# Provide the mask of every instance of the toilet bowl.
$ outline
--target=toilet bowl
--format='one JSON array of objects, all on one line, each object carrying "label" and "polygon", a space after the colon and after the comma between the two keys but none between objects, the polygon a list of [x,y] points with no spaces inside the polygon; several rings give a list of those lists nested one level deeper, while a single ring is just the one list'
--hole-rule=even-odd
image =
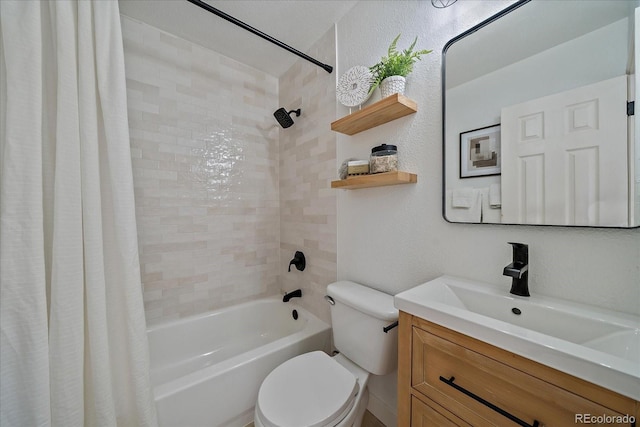
[{"label": "toilet bowl", "polygon": [[386,294],[349,281],[331,283],[327,288],[327,300],[330,304],[334,343],[340,352],[332,357],[321,351],[308,353],[292,358],[274,369],[264,380],[259,391],[254,413],[254,423],[256,427],[360,427],[368,401],[367,385],[370,374],[385,375],[397,369],[397,328],[398,311],[393,305],[393,297]]},{"label": "toilet bowl", "polygon": [[317,351],[298,356],[280,365],[265,378],[259,392],[254,415],[254,423],[256,427],[346,427],[360,424],[368,402],[368,390],[366,386],[370,374],[340,354],[332,357],[321,351]]}]

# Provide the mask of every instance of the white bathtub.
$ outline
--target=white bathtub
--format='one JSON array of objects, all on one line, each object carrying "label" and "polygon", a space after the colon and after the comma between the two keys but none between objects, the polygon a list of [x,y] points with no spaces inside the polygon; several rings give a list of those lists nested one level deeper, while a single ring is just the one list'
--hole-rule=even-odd
[{"label": "white bathtub", "polygon": [[[244,426],[253,420],[253,410],[260,384],[269,372],[285,361],[297,355],[314,350],[328,350],[330,343],[330,326],[292,302],[284,303],[278,298],[267,298],[151,327],[147,331],[149,340],[151,364],[151,377],[160,427]],[[295,321],[292,316],[292,309],[297,310],[299,317]]]}]

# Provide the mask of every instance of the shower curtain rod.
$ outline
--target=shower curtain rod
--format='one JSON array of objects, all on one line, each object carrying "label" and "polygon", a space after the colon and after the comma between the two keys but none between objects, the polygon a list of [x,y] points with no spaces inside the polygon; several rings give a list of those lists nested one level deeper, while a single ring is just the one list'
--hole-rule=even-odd
[{"label": "shower curtain rod", "polygon": [[329,73],[332,73],[333,67],[317,60],[274,38],[236,18],[223,12],[200,0],[186,0],[191,3],[204,9],[238,26],[294,54],[314,64],[319,66]]}]

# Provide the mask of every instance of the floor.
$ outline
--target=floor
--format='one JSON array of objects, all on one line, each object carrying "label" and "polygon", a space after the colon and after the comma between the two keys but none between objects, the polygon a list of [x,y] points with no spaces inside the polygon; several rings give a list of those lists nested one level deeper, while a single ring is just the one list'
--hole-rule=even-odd
[{"label": "floor", "polygon": [[[367,410],[363,418],[363,422],[361,427],[386,427],[386,426]],[[254,427],[254,423],[253,422],[244,427]]]},{"label": "floor", "polygon": [[362,427],[387,427],[371,413],[367,410],[364,415],[363,420]]}]

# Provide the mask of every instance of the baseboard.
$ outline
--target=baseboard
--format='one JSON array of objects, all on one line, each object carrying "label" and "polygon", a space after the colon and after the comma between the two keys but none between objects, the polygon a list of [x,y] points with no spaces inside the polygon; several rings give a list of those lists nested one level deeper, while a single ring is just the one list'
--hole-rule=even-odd
[{"label": "baseboard", "polygon": [[230,420],[225,423],[225,427],[253,427],[254,408],[250,408],[252,409],[246,411]]},{"label": "baseboard", "polygon": [[396,408],[392,408],[376,396],[370,392],[367,408],[371,413],[387,427],[397,427],[397,417]]}]

